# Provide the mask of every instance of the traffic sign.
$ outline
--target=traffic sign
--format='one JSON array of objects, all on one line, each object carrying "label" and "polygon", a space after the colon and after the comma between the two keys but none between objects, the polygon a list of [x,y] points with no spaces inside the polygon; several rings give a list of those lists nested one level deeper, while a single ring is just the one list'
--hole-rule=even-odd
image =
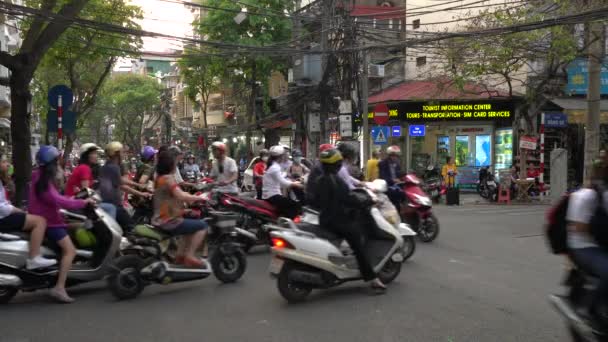
[{"label": "traffic sign", "polygon": [[401,126],[393,126],[391,130],[391,133],[392,137],[401,137]]},{"label": "traffic sign", "polygon": [[49,105],[53,108],[58,108],[58,100],[60,95],[62,98],[62,106],[64,109],[64,111],[70,107],[73,102],[73,93],[71,89],[65,85],[56,85],[51,88],[48,93],[48,99]]},{"label": "traffic sign", "polygon": [[[62,117],[62,127],[64,133],[73,133],[76,129],[76,116],[74,112],[70,111],[64,111]],[[47,114],[47,130],[50,132],[57,132],[58,128],[57,111],[53,109],[50,109]]]},{"label": "traffic sign", "polygon": [[372,128],[372,132],[371,132],[373,143],[376,145],[384,145],[388,143],[388,137],[390,136],[389,127],[387,126],[376,126]]},{"label": "traffic sign", "polygon": [[387,105],[385,104],[377,104],[374,108],[374,122],[379,125],[384,125],[388,123],[389,119],[389,109]]},{"label": "traffic sign", "polygon": [[425,135],[425,125],[410,125],[409,128],[409,135],[412,137],[424,137]]}]

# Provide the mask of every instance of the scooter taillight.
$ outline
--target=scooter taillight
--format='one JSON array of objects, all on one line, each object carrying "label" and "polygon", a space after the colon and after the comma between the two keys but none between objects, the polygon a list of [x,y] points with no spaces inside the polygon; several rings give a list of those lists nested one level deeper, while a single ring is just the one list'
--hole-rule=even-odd
[{"label": "scooter taillight", "polygon": [[273,248],[284,249],[295,249],[293,245],[286,240],[282,238],[272,238],[271,240]]}]

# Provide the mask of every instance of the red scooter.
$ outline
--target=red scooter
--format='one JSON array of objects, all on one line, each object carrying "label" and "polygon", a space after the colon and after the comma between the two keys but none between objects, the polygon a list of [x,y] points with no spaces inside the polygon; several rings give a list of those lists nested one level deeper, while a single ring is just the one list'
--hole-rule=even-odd
[{"label": "red scooter", "polygon": [[431,242],[436,239],[439,233],[439,223],[432,211],[432,201],[428,194],[424,192],[421,186],[422,182],[413,174],[408,174],[403,177],[403,182],[396,185],[400,187],[403,192],[403,200],[400,206],[400,212],[402,221],[408,224],[417,234],[423,242]]}]

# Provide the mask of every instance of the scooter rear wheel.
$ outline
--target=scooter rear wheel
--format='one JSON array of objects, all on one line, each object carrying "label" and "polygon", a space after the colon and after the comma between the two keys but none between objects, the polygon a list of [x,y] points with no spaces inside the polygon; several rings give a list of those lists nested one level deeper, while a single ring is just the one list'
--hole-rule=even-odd
[{"label": "scooter rear wheel", "polygon": [[420,238],[420,240],[426,243],[434,241],[437,237],[439,233],[440,228],[438,220],[434,214],[430,214],[432,215],[424,221],[425,220],[421,220],[419,224],[419,228],[417,232]]},{"label": "scooter rear wheel", "polygon": [[277,286],[280,293],[289,303],[293,304],[301,302],[305,300],[309,296],[312,291],[312,288],[301,284],[297,284],[289,280],[289,275],[291,271],[297,269],[292,264],[286,263],[283,267],[278,277],[277,282]]},{"label": "scooter rear wheel", "polygon": [[7,287],[4,286],[0,287],[0,304],[6,304],[12,300],[14,298],[18,291],[18,289],[13,287]]},{"label": "scooter rear wheel", "polygon": [[132,299],[138,296],[143,291],[145,284],[140,272],[145,265],[145,261],[140,257],[136,255],[125,255],[116,259],[114,265],[114,269],[108,278],[108,288],[115,298],[122,300]]},{"label": "scooter rear wheel", "polygon": [[388,284],[395,280],[401,271],[402,263],[400,262],[396,262],[391,259],[389,259],[384,266],[378,273],[378,277],[383,284]]}]

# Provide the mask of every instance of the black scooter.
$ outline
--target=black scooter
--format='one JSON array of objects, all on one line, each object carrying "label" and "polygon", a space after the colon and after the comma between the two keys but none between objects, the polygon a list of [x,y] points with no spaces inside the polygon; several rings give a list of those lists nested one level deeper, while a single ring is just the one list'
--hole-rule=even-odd
[{"label": "black scooter", "polygon": [[492,202],[496,202],[498,199],[498,189],[496,181],[494,176],[489,170],[489,166],[485,166],[480,169],[479,174],[479,180],[477,186],[477,191],[480,196]]}]

